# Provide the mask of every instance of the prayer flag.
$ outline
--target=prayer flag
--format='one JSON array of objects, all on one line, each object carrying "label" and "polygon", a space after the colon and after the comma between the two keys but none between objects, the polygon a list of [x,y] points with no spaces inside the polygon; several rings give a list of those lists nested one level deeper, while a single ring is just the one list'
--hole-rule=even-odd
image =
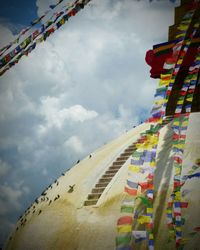
[{"label": "prayer flag", "polygon": [[132,231],[132,225],[119,225],[121,226],[117,226],[117,229],[118,233],[128,233]]},{"label": "prayer flag", "polygon": [[131,213],[132,215],[133,211],[133,206],[127,205],[122,205],[121,208],[121,213]]},{"label": "prayer flag", "polygon": [[131,241],[131,234],[127,234],[123,236],[117,236],[116,239],[116,244],[117,246],[121,245],[125,245],[130,243]]},{"label": "prayer flag", "polygon": [[133,220],[134,219],[130,216],[124,216],[120,218],[119,217],[117,224],[117,225],[132,224]]},{"label": "prayer flag", "polygon": [[135,239],[142,239],[140,238],[145,239],[147,238],[147,232],[145,231],[133,231],[132,234],[133,235]]},{"label": "prayer flag", "polygon": [[141,224],[148,223],[152,222],[151,221],[151,217],[146,215],[143,215],[141,216],[136,220]]},{"label": "prayer flag", "polygon": [[133,182],[129,180],[127,180],[127,185],[132,188],[135,189],[137,189],[138,185],[138,183]]},{"label": "prayer flag", "polygon": [[140,166],[129,165],[129,168],[128,166],[129,171],[137,173],[141,172],[140,171]]},{"label": "prayer flag", "polygon": [[137,189],[133,189],[131,188],[125,187],[125,193],[126,191],[129,195],[136,196],[137,194]]}]

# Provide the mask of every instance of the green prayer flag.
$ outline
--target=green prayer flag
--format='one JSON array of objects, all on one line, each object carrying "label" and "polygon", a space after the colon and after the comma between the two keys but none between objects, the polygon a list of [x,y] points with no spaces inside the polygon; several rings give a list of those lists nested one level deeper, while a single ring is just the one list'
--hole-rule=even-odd
[{"label": "green prayer flag", "polygon": [[139,196],[137,197],[136,198],[136,199],[139,198],[142,200],[143,204],[149,207],[153,206],[152,205],[151,202],[148,200],[149,199],[143,196]]},{"label": "green prayer flag", "polygon": [[117,236],[116,239],[116,244],[117,246],[121,245],[125,245],[130,244],[131,240],[131,234],[127,234],[123,236]]},{"label": "green prayer flag", "polygon": [[[183,96],[179,96],[178,100],[184,100],[185,97]],[[176,118],[175,117],[175,119],[176,119]]]},{"label": "green prayer flag", "polygon": [[133,213],[133,207],[132,206],[128,206],[124,205],[122,206],[121,207],[121,213]]}]

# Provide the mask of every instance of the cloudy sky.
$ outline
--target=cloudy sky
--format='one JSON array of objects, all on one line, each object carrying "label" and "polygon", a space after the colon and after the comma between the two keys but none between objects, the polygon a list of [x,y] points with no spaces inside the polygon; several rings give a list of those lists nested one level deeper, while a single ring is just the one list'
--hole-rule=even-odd
[{"label": "cloudy sky", "polygon": [[[56,32],[44,43],[39,45],[29,56],[22,59],[19,63],[0,78],[0,222],[0,242],[3,242],[19,216],[46,187],[63,172],[70,168],[77,160],[83,158],[100,146],[123,133],[147,118],[152,104],[153,96],[158,81],[149,78],[149,68],[146,64],[144,59],[146,51],[156,44],[167,40],[168,26],[173,24],[174,6],[179,5],[177,0],[175,5],[167,0],[155,0],[151,3],[147,0],[93,0],[87,7]],[[22,28],[29,25],[32,20],[46,11],[53,0],[34,0],[26,1],[2,0],[0,12],[0,47],[12,40],[14,35]]]}]

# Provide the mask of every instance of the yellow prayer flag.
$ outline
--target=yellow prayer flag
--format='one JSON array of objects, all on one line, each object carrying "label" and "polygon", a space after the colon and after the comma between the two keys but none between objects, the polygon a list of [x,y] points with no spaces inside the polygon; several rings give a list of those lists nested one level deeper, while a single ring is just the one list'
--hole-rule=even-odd
[{"label": "yellow prayer flag", "polygon": [[179,25],[180,26],[176,29],[183,31],[187,30],[188,29],[188,25],[184,25],[183,24]]},{"label": "yellow prayer flag", "polygon": [[160,74],[161,80],[162,78],[171,77],[171,74]]},{"label": "yellow prayer flag", "polygon": [[153,212],[153,208],[147,208],[147,213],[148,213],[152,214]]},{"label": "yellow prayer flag", "polygon": [[186,98],[187,101],[192,102],[193,98],[191,96],[190,98]]},{"label": "yellow prayer flag", "polygon": [[178,126],[179,126],[180,122],[181,121],[175,121],[174,120],[173,125]]},{"label": "yellow prayer flag", "polygon": [[188,126],[189,122],[188,119],[186,122],[185,120],[182,124],[182,126]]},{"label": "yellow prayer flag", "polygon": [[180,59],[177,61],[177,64],[180,64],[178,65],[182,64],[183,60],[184,59]]},{"label": "yellow prayer flag", "polygon": [[153,233],[150,233],[149,235],[149,239],[152,240],[154,239]]},{"label": "yellow prayer flag", "polygon": [[153,167],[157,166],[156,165],[156,163],[157,162],[154,161],[150,162],[150,166]]},{"label": "yellow prayer flag", "polygon": [[180,34],[175,36],[177,37],[175,38],[180,38],[185,36],[185,34]]},{"label": "yellow prayer flag", "polygon": [[181,195],[180,191],[176,191],[178,192],[175,192],[175,196],[177,200],[180,200],[181,199]]},{"label": "yellow prayer flag", "polygon": [[152,137],[152,139],[153,143],[157,144],[158,142],[158,136],[156,136]]},{"label": "yellow prayer flag", "polygon": [[150,145],[149,144],[145,144],[144,146],[143,144],[143,148],[147,150],[151,149]]},{"label": "yellow prayer flag", "polygon": [[175,79],[171,79],[170,82],[170,83],[174,83],[175,81]]},{"label": "yellow prayer flag", "polygon": [[148,134],[146,136],[147,140],[151,140],[150,139],[152,135]]},{"label": "yellow prayer flag", "polygon": [[140,216],[137,221],[141,224],[148,223],[152,222],[151,221],[151,217],[150,216],[142,215],[144,216]]},{"label": "yellow prayer flag", "polygon": [[139,171],[140,173],[140,167],[138,166],[133,165],[129,165],[128,169],[132,172],[138,173]]},{"label": "yellow prayer flag", "polygon": [[175,168],[175,173],[176,175],[180,175],[181,174],[181,170],[179,168]]},{"label": "yellow prayer flag", "polygon": [[181,232],[182,231],[181,227],[176,227],[176,231]]},{"label": "yellow prayer flag", "polygon": [[117,227],[117,231],[120,233],[127,233],[132,232],[132,225],[122,225]]},{"label": "yellow prayer flag", "polygon": [[193,75],[191,79],[192,80],[197,80],[197,75]]},{"label": "yellow prayer flag", "polygon": [[170,213],[168,214],[172,213],[172,208],[167,208],[167,213]]},{"label": "yellow prayer flag", "polygon": [[186,82],[184,83],[190,83],[190,81],[192,80],[188,79],[183,80]]},{"label": "yellow prayer flag", "polygon": [[176,148],[181,149],[185,148],[184,147],[184,144],[178,144],[177,143]]},{"label": "yellow prayer flag", "polygon": [[184,100],[180,100],[176,103],[179,105],[182,105],[184,102]]},{"label": "yellow prayer flag", "polygon": [[161,105],[165,103],[165,99],[160,99],[162,100],[156,100],[154,103],[157,105]]},{"label": "yellow prayer flag", "polygon": [[170,81],[171,80],[163,80],[161,79],[159,83],[159,86],[168,86]]}]

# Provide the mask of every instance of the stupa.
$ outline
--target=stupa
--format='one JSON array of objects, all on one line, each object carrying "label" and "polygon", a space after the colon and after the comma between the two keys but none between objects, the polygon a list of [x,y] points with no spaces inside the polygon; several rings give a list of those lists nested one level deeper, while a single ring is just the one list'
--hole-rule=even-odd
[{"label": "stupa", "polygon": [[[200,164],[200,137],[199,126],[200,122],[199,73],[199,22],[200,14],[199,1],[181,0],[181,6],[175,9],[175,25],[169,28],[169,41],[164,44],[155,45],[152,51],[147,54],[147,62],[152,66],[151,75],[155,78],[162,78],[156,93],[156,99],[151,118],[147,121],[100,148],[74,166],[60,177],[41,194],[19,219],[14,230],[5,244],[4,249],[23,250],[56,250],[107,250],[116,249],[120,250],[143,249],[171,250],[176,249],[199,249],[200,239],[200,218],[199,214],[200,200],[199,190]],[[165,64],[173,66],[167,68]],[[165,97],[159,100],[158,96]]]}]

